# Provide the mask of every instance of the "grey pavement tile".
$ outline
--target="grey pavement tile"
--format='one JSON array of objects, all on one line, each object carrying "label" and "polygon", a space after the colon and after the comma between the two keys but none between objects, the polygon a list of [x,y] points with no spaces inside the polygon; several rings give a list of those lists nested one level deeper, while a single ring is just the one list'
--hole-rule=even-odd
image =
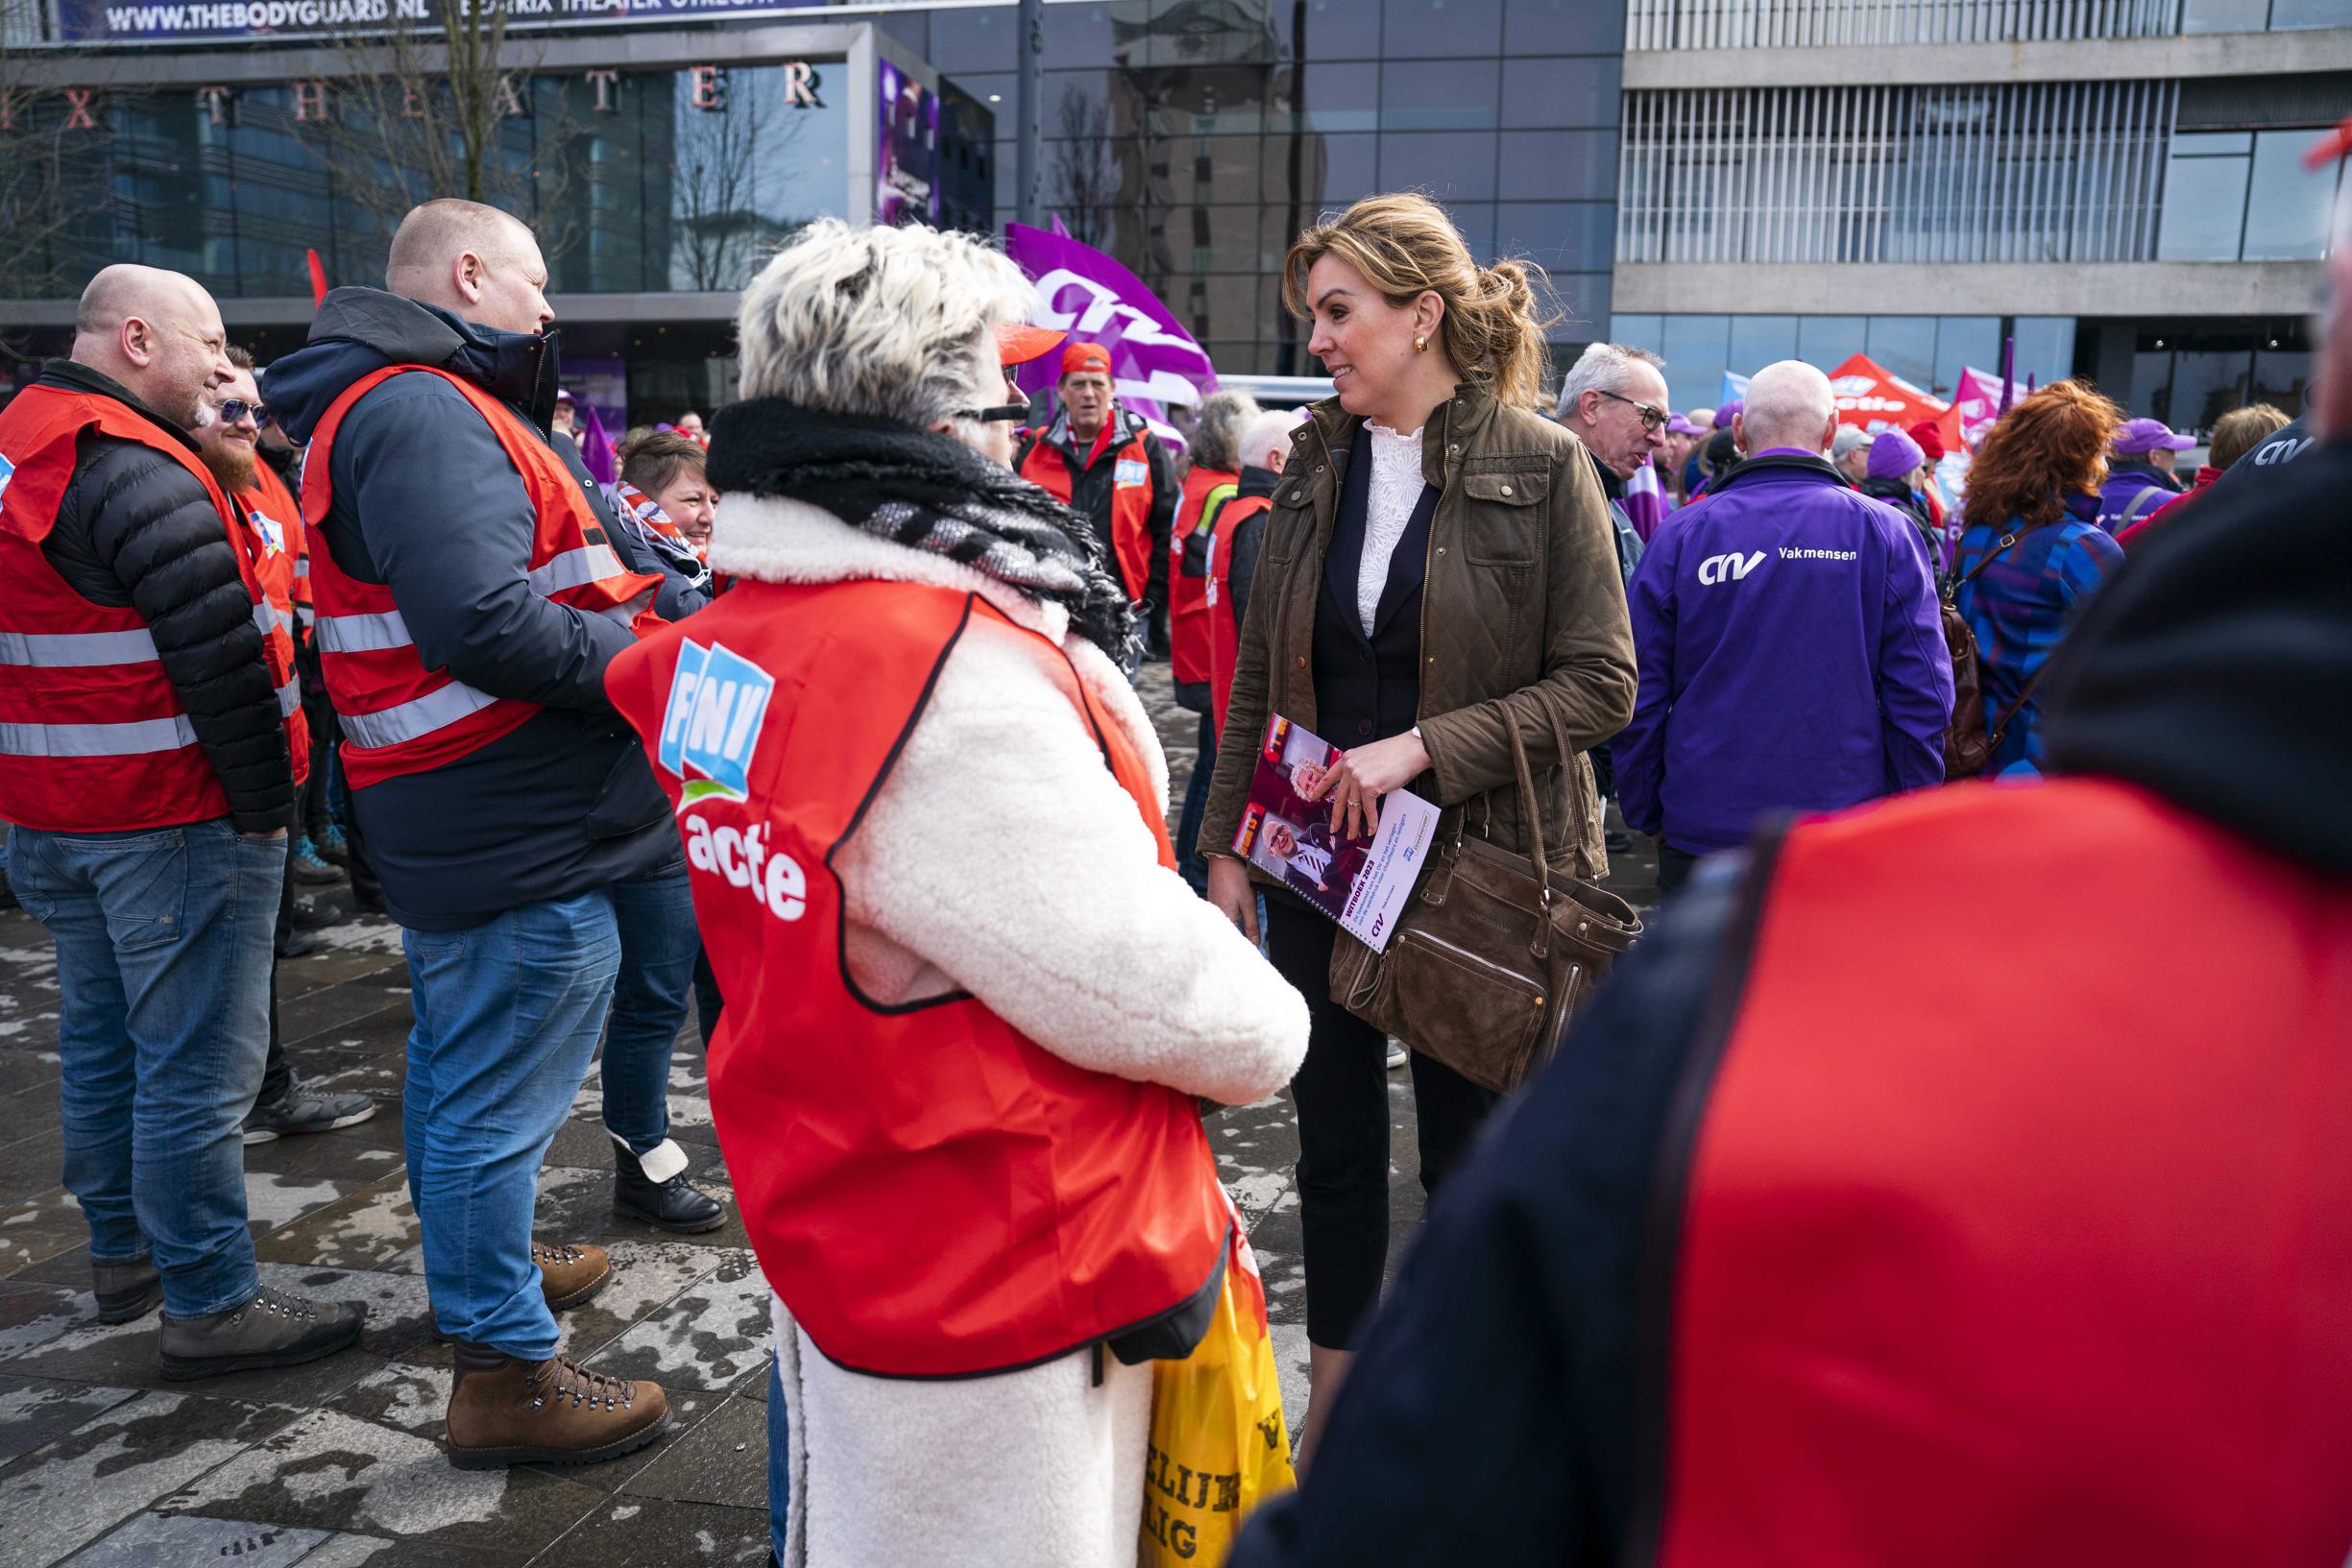
[{"label": "grey pavement tile", "polygon": [[300,1568],[523,1568],[533,1552],[506,1552],[475,1545],[463,1546],[417,1537],[400,1539],[356,1534],[333,1535],[302,1560]]},{"label": "grey pavement tile", "polygon": [[[6,1049],[0,1049],[0,1096],[12,1096],[28,1089],[56,1084],[62,1073],[53,1037],[32,1046],[24,1043],[33,1033],[9,1042]],[[0,1019],[16,1017],[14,1009],[0,1009]]]},{"label": "grey pavement tile", "polygon": [[0,1518],[9,1524],[0,1533],[0,1568],[43,1568],[238,1455],[292,1419],[294,1411],[199,1395],[147,1391],[0,1469]]},{"label": "grey pavement tile", "polygon": [[[289,1060],[297,1072],[306,1075],[362,1062],[403,1057],[412,1025],[411,1011],[404,995],[361,1015],[312,1032],[288,1045]],[[345,993],[338,987],[304,1002],[328,1007]]]},{"label": "grey pavement tile", "polygon": [[736,1400],[726,1393],[687,1388],[666,1388],[670,1419],[663,1437],[646,1447],[604,1463],[571,1466],[533,1466],[529,1468],[573,1484],[593,1487],[609,1494],[619,1492],[643,1470],[664,1460],[669,1453]]},{"label": "grey pavement tile", "polygon": [[386,1368],[297,1419],[169,1498],[163,1506],[176,1511],[395,1537],[404,1546],[390,1561],[405,1562],[405,1543],[412,1538],[522,1555],[551,1540],[603,1501],[603,1492],[532,1471],[462,1471],[449,1466],[440,1439],[449,1376],[410,1365]]},{"label": "grey pavement tile", "polygon": [[255,1245],[262,1260],[342,1268],[421,1270],[421,1248],[417,1218],[409,1201],[404,1170],[391,1169],[349,1195],[264,1237]]},{"label": "grey pavement tile", "polygon": [[744,1252],[689,1289],[591,1359],[595,1369],[614,1375],[649,1378],[666,1386],[723,1389],[741,1383],[750,1372],[765,1370],[769,1339],[769,1288],[749,1254]]},{"label": "grey pavement tile", "polygon": [[54,1255],[8,1274],[8,1283],[31,1283],[61,1285],[86,1289],[90,1281],[90,1267],[87,1255],[87,1243],[85,1240],[80,1246]]},{"label": "grey pavement tile", "polygon": [[61,1185],[62,1178],[62,1130],[54,1124],[0,1146],[0,1204],[25,1199]]},{"label": "grey pavement tile", "polygon": [[281,960],[278,967],[278,995],[282,1002],[348,982],[390,976],[389,984],[406,985],[405,960],[396,949],[388,952],[365,945],[342,946],[328,944],[301,960]]},{"label": "grey pavement tile", "polygon": [[0,1466],[46,1443],[137,1395],[135,1390],[6,1376],[0,1378]]},{"label": "grey pavement tile", "polygon": [[623,1495],[712,1504],[755,1510],[766,1508],[768,1484],[766,1407],[759,1401],[732,1397],[696,1429],[665,1444],[662,1455],[620,1487]]},{"label": "grey pavement tile", "polygon": [[0,1275],[12,1274],[38,1262],[87,1243],[89,1231],[76,1201],[63,1186],[58,1185],[0,1206]]},{"label": "grey pavement tile", "polygon": [[643,1498],[618,1497],[542,1555],[538,1561],[566,1568],[639,1568],[655,1563],[667,1568],[757,1568],[770,1559],[769,1519],[764,1509],[749,1509]]},{"label": "grey pavement tile", "polygon": [[279,1010],[281,1040],[290,1051],[322,1035],[373,1039],[393,1026],[385,1020],[399,1019],[398,1030],[404,1038],[410,1014],[408,994],[404,982],[397,987],[383,982],[383,977],[371,977],[282,1002]]},{"label": "grey pavement tile", "polygon": [[[244,1149],[245,1167],[249,1174],[266,1173],[288,1177],[317,1177],[351,1183],[346,1192],[387,1175],[405,1161],[402,1109],[397,1098],[377,1104],[376,1114],[366,1122],[327,1132],[283,1137]],[[298,1060],[295,1068],[305,1088],[319,1088],[322,1080]]]},{"label": "grey pavement tile", "polygon": [[578,1359],[589,1358],[689,1288],[729,1263],[746,1255],[688,1244],[685,1241],[643,1242],[631,1240],[606,1242],[613,1264],[613,1275],[606,1287],[588,1302],[558,1315],[564,1353]]},{"label": "grey pavement tile", "polygon": [[349,1061],[339,1065],[333,1060],[303,1070],[303,1081],[310,1087],[326,1091],[365,1093],[384,1103],[398,1104],[405,1089],[405,1062],[403,1054],[395,1053]]},{"label": "grey pavement tile", "polygon": [[230,1559],[240,1568],[292,1568],[328,1539],[326,1532],[176,1515],[141,1513],[101,1540],[72,1555],[59,1568],[158,1568],[163,1564],[191,1564],[209,1559]]},{"label": "grey pavement tile", "polygon": [[0,1363],[4,1363],[45,1344],[85,1324],[94,1321],[96,1304],[87,1291],[65,1284],[37,1284],[13,1280],[0,1283]]}]

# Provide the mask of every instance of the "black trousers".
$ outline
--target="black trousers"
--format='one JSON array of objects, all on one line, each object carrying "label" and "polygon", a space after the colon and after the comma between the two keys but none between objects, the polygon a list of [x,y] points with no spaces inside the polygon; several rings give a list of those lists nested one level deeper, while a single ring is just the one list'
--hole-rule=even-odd
[{"label": "black trousers", "polygon": [[[1297,1180],[1299,1193],[1310,1342],[1327,1348],[1349,1349],[1380,1292],[1389,1246],[1389,1170],[1392,1137],[1385,1037],[1333,1001],[1328,990],[1328,966],[1338,929],[1321,915],[1270,895],[1266,929],[1273,964],[1308,1002],[1312,1024],[1306,1058],[1291,1086],[1301,1142]],[[1499,1098],[1418,1051],[1410,1057],[1418,1120],[1421,1185],[1431,1194],[1469,1148],[1480,1124]]]},{"label": "black trousers", "polygon": [[1687,882],[1701,856],[1670,846],[1661,841],[1658,851],[1659,884],[1661,898],[1679,893]]}]

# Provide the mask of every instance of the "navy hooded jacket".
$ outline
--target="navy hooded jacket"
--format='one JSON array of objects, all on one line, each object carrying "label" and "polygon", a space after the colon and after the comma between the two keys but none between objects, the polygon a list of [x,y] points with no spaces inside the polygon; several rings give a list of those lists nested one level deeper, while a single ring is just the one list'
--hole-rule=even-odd
[{"label": "navy hooded jacket", "polygon": [[[530,591],[525,575],[537,520],[526,488],[486,422],[441,377],[398,376],[374,389],[345,415],[329,456],[332,507],[314,537],[348,576],[389,586],[424,662],[491,694],[539,704],[546,710],[516,730],[451,763],[353,791],[353,808],[391,914],[404,927],[427,930],[471,928],[511,909],[663,872],[683,862],[679,837],[634,734],[606,701],[602,679],[608,662],[634,639],[618,622],[553,603]],[[340,288],[325,300],[305,347],[273,364],[262,377],[263,395],[293,440],[306,443],[332,401],[354,381],[390,363],[432,365],[474,382],[546,435],[555,389],[553,339],[486,328],[431,306],[374,289]],[[551,439],[631,571],[667,576],[656,609],[676,619],[703,604],[616,522],[568,441]]]}]

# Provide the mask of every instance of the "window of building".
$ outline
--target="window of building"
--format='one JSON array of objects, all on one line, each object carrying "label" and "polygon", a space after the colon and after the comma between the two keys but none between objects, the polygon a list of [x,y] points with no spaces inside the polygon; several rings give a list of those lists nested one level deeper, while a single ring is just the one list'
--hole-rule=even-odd
[{"label": "window of building", "polygon": [[1515,55],[1503,60],[1500,99],[1501,124],[1507,129],[1594,128],[1613,131],[1617,127],[1621,63],[1617,57],[1566,57],[1520,58]]},{"label": "window of building", "polygon": [[2278,31],[2352,26],[2352,0],[2272,0],[2269,28]]},{"label": "window of building", "polygon": [[[1938,318],[1888,316],[1870,318],[1864,352],[1883,369],[1922,389],[1931,391],[1935,375],[1938,331]],[[1823,370],[1833,370],[1835,362],[1821,362]]]},{"label": "window of building", "polygon": [[1494,57],[1500,50],[1502,0],[1383,0],[1382,52],[1390,60],[1473,56]]},{"label": "window of building", "polygon": [[2304,153],[2314,138],[2314,133],[2298,130],[2258,133],[2255,137],[2242,254],[2244,259],[2316,259],[2326,253],[2329,224],[2340,165],[2314,172],[2303,167]]},{"label": "window of building", "polygon": [[1493,133],[1384,133],[1380,138],[1380,184],[1388,190],[1420,189],[1445,203],[1492,200],[1496,193],[1495,138]]},{"label": "window of building", "polygon": [[1515,200],[1548,200],[1609,199],[1615,194],[1618,136],[1614,131],[1511,131],[1502,133],[1497,173],[1499,196]]},{"label": "window of building", "polygon": [[1382,130],[1440,131],[1491,129],[1496,123],[1498,74],[1495,60],[1453,60],[1401,62],[1392,60],[1383,68],[1379,122]]},{"label": "window of building", "polygon": [[2157,253],[2159,260],[2238,260],[2243,229],[2253,138],[2249,132],[2178,133],[2172,138],[2163,200],[2163,218]]},{"label": "window of building", "polygon": [[1513,56],[1540,53],[1577,53],[1619,55],[1624,45],[1624,6],[1591,0],[1506,0],[1504,48]]}]

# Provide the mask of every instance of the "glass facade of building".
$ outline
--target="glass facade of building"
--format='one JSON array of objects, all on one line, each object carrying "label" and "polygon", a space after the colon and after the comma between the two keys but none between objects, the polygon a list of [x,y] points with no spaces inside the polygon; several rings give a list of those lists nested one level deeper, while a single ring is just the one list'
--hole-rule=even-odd
[{"label": "glass facade of building", "polygon": [[[1076,236],[1103,247],[1152,285],[1226,372],[1316,374],[1297,327],[1278,308],[1278,267],[1292,238],[1320,213],[1379,190],[1420,189],[1444,200],[1479,258],[1528,256],[1549,272],[1564,321],[1552,333],[1563,349],[1601,335],[1610,314],[1623,11],[1584,0],[1108,0],[1045,8],[1041,211],[1058,214]],[[997,113],[997,219],[1011,220],[1016,11],[1010,4],[887,15],[883,26]]]}]

